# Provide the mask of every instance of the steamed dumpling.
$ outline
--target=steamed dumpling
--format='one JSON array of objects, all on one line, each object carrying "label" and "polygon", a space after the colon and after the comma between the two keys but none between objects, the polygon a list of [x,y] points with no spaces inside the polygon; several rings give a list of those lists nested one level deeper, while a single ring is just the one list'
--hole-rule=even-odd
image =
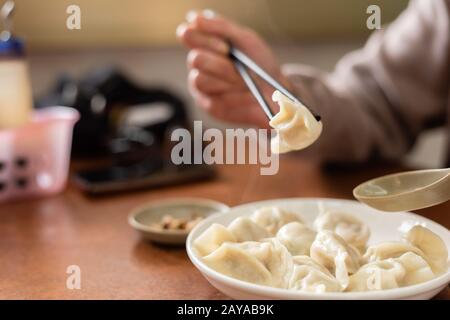
[{"label": "steamed dumpling", "polygon": [[339,283],[328,270],[307,256],[303,255],[293,257],[294,265],[293,271],[289,283],[289,289],[320,293],[325,292],[336,292],[341,290],[341,287]]},{"label": "steamed dumpling", "polygon": [[430,230],[419,225],[414,227],[405,234],[404,238],[405,242],[385,242],[370,246],[367,250],[363,257],[366,262],[388,259],[389,258],[397,258],[408,252],[414,253],[424,259],[428,263],[435,274],[439,274],[446,271],[448,267],[447,264],[448,254],[446,246],[442,239]]},{"label": "steamed dumpling", "polygon": [[[438,272],[433,267],[433,260],[428,258],[428,256],[420,249],[407,242],[385,242],[376,245],[370,246],[367,250],[363,257],[364,261],[370,262],[383,260],[391,258],[398,258],[397,260],[403,263],[408,270],[409,280],[407,279],[405,285],[408,285],[416,283],[414,279],[421,279],[421,273],[425,279],[430,278],[430,271],[433,275]],[[412,274],[413,268],[419,268],[423,271],[417,270],[416,274]],[[427,270],[427,266],[431,269],[432,270]],[[423,280],[422,282],[427,280]]]},{"label": "steamed dumpling", "polygon": [[373,245],[368,247],[363,257],[364,261],[369,262],[384,260],[390,258],[395,258],[399,257],[405,253],[412,252],[426,259],[425,254],[421,250],[414,246],[410,244],[403,242],[388,241]]},{"label": "steamed dumpling", "polygon": [[310,257],[306,255],[296,255],[298,256],[293,256],[293,260],[294,266],[305,265],[307,265],[320,270],[322,272],[331,275],[330,271],[322,265],[320,264]]},{"label": "steamed dumpling", "polygon": [[386,259],[388,260],[375,261],[363,266],[354,274],[349,279],[349,284],[346,291],[366,291],[390,289],[400,287],[403,279],[405,277],[406,271],[402,264],[394,259]]},{"label": "steamed dumpling", "polygon": [[271,236],[275,236],[275,235],[280,228],[287,223],[296,221],[298,222],[302,222],[299,216],[291,212],[289,212],[278,207],[264,207],[255,211],[250,217],[255,223],[264,228],[268,231]]},{"label": "steamed dumpling", "polygon": [[407,242],[416,247],[422,251],[426,257],[427,262],[428,261],[434,272],[438,274],[442,273],[446,271],[448,267],[448,253],[447,248],[445,244],[441,238],[436,234],[430,230],[422,226],[418,225],[412,228],[405,234],[404,238]]},{"label": "steamed dumpling", "polygon": [[435,276],[429,264],[420,256],[412,252],[407,252],[395,260],[402,264],[405,269],[406,273],[404,278],[402,281],[402,285],[405,286],[413,285],[415,284],[424,282],[433,279]]},{"label": "steamed dumpling", "polygon": [[213,224],[200,235],[194,242],[194,246],[198,253],[202,256],[208,255],[221,246],[224,242],[236,242],[237,240],[235,236],[226,228],[222,225],[218,224]]},{"label": "steamed dumpling", "polygon": [[395,288],[412,285],[424,282],[434,278],[435,276],[428,263],[420,256],[412,252],[407,252],[396,258],[392,258],[371,262],[361,267],[358,272],[351,276],[347,291],[362,291],[379,290]]},{"label": "steamed dumpling", "polygon": [[264,238],[268,238],[270,236],[268,231],[254,222],[250,218],[246,217],[239,217],[231,222],[227,229],[234,235],[238,242],[251,241],[258,241]]},{"label": "steamed dumpling", "polygon": [[272,286],[282,288],[287,288],[293,265],[293,261],[292,257],[285,247],[275,238],[263,240],[262,242],[246,242],[239,244],[244,250],[259,260],[269,271],[272,276]]},{"label": "steamed dumpling", "polygon": [[360,263],[360,255],[357,249],[349,245],[338,235],[330,231],[320,231],[317,235],[310,249],[310,257],[325,267],[334,274],[336,278],[343,288],[347,287],[349,280],[349,274],[353,274],[359,269]]},{"label": "steamed dumpling", "polygon": [[271,274],[261,261],[244,250],[244,249],[237,245],[232,243],[224,243],[219,248],[203,258],[203,260],[207,266],[227,276],[237,279],[257,284],[271,286],[273,283]]},{"label": "steamed dumpling", "polygon": [[275,239],[270,239],[262,242],[225,243],[212,253],[202,259],[206,264],[217,271],[234,278],[253,283],[267,285],[280,288],[288,288],[289,280],[293,267],[293,262],[292,257],[284,246]]},{"label": "steamed dumpling", "polygon": [[276,236],[279,241],[284,245],[293,256],[300,255],[309,255],[311,245],[316,237],[316,232],[312,230],[303,224],[298,222],[290,222],[279,229]]},{"label": "steamed dumpling", "polygon": [[347,243],[352,245],[361,251],[363,253],[370,235],[370,231],[367,225],[355,217],[350,214],[339,212],[328,211],[318,216],[314,222],[314,228],[318,231],[326,230],[333,231],[344,239]]},{"label": "steamed dumpling", "polygon": [[309,110],[304,105],[295,102],[291,100],[278,91],[274,91],[272,98],[274,102],[278,103],[280,107],[280,111],[273,117],[269,123],[276,131],[277,135],[271,141],[271,149],[273,153],[283,153],[295,150],[304,149],[316,141],[322,132],[322,123],[316,120]]}]

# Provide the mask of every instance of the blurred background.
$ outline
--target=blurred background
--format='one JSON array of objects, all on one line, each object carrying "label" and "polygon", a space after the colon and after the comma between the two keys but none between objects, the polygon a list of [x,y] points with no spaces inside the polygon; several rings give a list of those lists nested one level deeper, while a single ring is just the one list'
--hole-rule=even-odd
[{"label": "blurred background", "polygon": [[[109,65],[117,66],[138,83],[145,86],[162,86],[174,92],[187,102],[190,118],[206,120],[210,126],[224,126],[209,118],[195,108],[187,92],[186,84],[185,51],[176,41],[175,30],[178,24],[183,21],[187,10],[208,8],[254,28],[271,43],[281,62],[300,62],[331,71],[335,63],[346,53],[363,45],[370,33],[366,27],[367,7],[372,4],[380,5],[383,25],[389,23],[407,6],[408,0],[341,0],[337,1],[329,0],[254,0],[250,1],[230,0],[85,0],[42,0],[38,1],[18,0],[14,23],[15,31],[27,41],[33,89],[35,96],[43,95],[54,83],[59,74],[64,73],[77,78],[96,68]],[[407,160],[417,166],[438,166],[443,156],[444,136],[435,130],[424,135]],[[81,30],[70,30],[66,28],[67,6],[75,4],[81,7]]]}]

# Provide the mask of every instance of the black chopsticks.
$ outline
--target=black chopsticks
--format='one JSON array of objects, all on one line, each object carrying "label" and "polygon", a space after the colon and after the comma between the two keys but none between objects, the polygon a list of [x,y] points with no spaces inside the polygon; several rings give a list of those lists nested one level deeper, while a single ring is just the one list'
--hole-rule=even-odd
[{"label": "black chopsticks", "polygon": [[269,119],[269,120],[273,118],[274,115],[263,95],[257,85],[253,80],[246,68],[240,61],[236,60],[234,62],[236,68],[249,89],[256,99]]},{"label": "black chopsticks", "polygon": [[246,68],[251,70],[271,86],[279,91],[290,99],[303,105],[311,111],[317,121],[320,121],[321,117],[294,95],[271,76],[243,52],[231,45],[230,44],[229,55],[238,71],[249,89],[256,99],[269,119],[272,119],[274,115],[263,95]]}]

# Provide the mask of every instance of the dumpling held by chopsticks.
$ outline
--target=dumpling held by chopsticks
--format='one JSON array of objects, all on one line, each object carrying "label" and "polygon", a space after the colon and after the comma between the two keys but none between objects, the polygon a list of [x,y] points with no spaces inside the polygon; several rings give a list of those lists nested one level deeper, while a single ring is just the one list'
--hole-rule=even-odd
[{"label": "dumpling held by chopsticks", "polygon": [[322,131],[322,122],[316,120],[314,116],[306,107],[299,103],[293,101],[277,90],[273,92],[272,100],[280,105],[280,111],[273,117],[269,123],[276,131],[277,135],[271,140],[271,149],[273,153],[285,153],[290,151],[303,149],[314,143],[318,138]]}]

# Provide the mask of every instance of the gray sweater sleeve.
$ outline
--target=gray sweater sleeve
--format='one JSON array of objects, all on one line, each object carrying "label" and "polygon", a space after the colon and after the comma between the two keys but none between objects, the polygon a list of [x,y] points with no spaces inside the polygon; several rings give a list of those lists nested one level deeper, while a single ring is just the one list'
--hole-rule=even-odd
[{"label": "gray sweater sleeve", "polygon": [[364,162],[374,157],[386,159],[396,159],[402,156],[412,147],[418,134],[427,127],[443,124],[446,119],[450,72],[450,0],[414,0],[402,14],[391,25],[373,33],[363,49],[347,54],[337,65],[334,71],[328,74],[307,66],[299,65],[288,65],[284,67],[284,72],[291,80],[299,97],[320,112],[324,126],[322,135],[314,145],[305,150],[305,154],[325,162]]}]

